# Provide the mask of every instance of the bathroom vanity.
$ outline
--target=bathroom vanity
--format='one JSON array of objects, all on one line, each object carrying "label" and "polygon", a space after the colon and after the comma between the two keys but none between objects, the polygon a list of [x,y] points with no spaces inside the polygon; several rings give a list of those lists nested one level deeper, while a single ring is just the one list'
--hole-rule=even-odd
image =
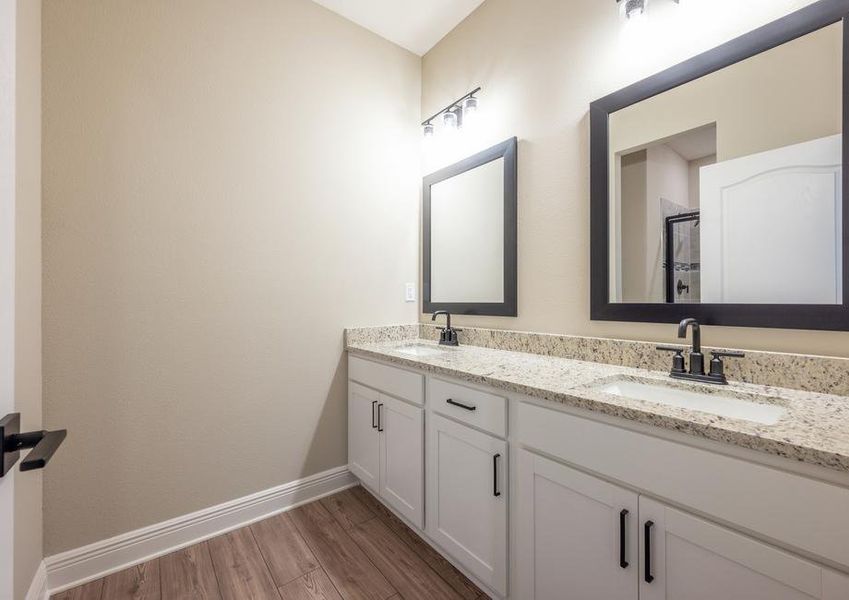
[{"label": "bathroom vanity", "polygon": [[[740,383],[722,386],[673,381],[663,372],[473,346],[446,348],[426,339],[386,337],[376,328],[370,336],[349,336],[349,464],[351,472],[385,504],[492,596],[527,600],[571,597],[583,599],[681,599],[846,600],[849,590],[849,399],[840,396]],[[659,396],[653,401],[631,397],[666,390],[671,399],[692,394],[695,402],[716,401],[715,405],[687,405]]]}]

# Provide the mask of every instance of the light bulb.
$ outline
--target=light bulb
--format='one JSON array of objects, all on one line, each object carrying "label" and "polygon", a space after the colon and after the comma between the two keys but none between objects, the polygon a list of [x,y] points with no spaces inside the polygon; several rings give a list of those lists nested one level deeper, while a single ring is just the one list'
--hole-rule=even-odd
[{"label": "light bulb", "polygon": [[630,19],[644,14],[649,0],[619,0],[621,11],[625,18]]},{"label": "light bulb", "polygon": [[458,118],[456,113],[452,110],[449,110],[444,113],[443,118],[443,122],[446,128],[453,130],[458,128]]}]

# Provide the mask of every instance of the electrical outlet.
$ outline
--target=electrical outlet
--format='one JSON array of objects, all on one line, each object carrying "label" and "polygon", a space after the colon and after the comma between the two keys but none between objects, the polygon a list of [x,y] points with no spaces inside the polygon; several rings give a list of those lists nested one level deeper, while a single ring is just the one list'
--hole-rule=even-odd
[{"label": "electrical outlet", "polygon": [[405,302],[416,302],[416,287],[414,283],[407,283],[405,286]]}]

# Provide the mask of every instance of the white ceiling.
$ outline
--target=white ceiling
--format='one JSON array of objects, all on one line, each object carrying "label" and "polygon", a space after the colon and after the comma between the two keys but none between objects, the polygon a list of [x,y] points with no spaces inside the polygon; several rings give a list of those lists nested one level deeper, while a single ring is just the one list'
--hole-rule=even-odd
[{"label": "white ceiling", "polygon": [[717,154],[717,131],[716,122],[706,126],[676,135],[665,141],[665,143],[678,153],[681,157],[688,161],[692,161]]},{"label": "white ceiling", "polygon": [[421,56],[429,50],[450,31],[484,1],[482,0],[313,0],[319,4],[389,40]]}]

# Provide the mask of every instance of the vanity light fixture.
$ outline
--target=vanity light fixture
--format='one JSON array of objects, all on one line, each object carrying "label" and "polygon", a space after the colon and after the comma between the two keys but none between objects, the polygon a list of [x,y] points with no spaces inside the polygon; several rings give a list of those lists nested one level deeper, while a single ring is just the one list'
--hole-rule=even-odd
[{"label": "vanity light fixture", "polygon": [[441,116],[445,128],[449,130],[456,130],[461,128],[464,120],[475,114],[478,108],[478,98],[474,96],[482,89],[478,87],[453,102],[421,123],[425,137],[433,137],[435,130],[434,121]]}]

